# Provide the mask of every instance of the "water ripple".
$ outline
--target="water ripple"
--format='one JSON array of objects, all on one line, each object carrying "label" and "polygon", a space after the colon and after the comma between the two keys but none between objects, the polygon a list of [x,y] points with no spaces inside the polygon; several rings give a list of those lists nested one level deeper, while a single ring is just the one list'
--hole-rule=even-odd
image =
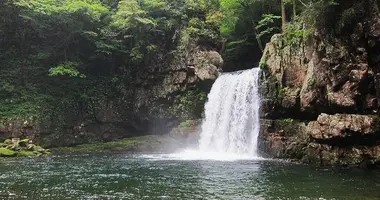
[{"label": "water ripple", "polygon": [[47,159],[42,158],[32,159],[18,159],[2,161],[0,165],[0,199],[134,199],[263,199],[275,200],[298,199],[306,200],[323,199],[329,200],[336,199],[379,199],[380,195],[379,186],[379,174],[370,172],[362,172],[354,171],[342,173],[338,173],[328,170],[318,170],[302,165],[297,165],[282,161],[261,159],[257,160],[248,159],[221,161],[205,159],[180,159],[172,154],[168,155],[159,154],[153,155],[117,155],[103,154],[101,155],[76,155],[72,157],[64,156],[58,156]]}]

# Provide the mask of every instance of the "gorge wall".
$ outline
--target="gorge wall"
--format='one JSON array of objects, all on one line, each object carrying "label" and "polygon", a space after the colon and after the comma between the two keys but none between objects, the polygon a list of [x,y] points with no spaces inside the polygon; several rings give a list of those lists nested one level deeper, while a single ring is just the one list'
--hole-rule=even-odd
[{"label": "gorge wall", "polygon": [[[170,59],[164,60],[159,59],[148,66],[136,71],[133,80],[128,77],[113,85],[91,85],[91,87],[97,87],[99,92],[91,96],[91,102],[82,102],[82,105],[64,107],[63,110],[58,110],[54,117],[40,120],[22,116],[2,118],[0,129],[0,140],[11,138],[28,138],[47,147],[62,146],[69,146],[87,143],[102,142],[110,141],[128,137],[150,134],[168,134],[171,129],[179,124],[183,117],[190,118],[199,118],[202,113],[206,95],[217,76],[223,64],[223,60],[218,52],[214,49],[202,46],[195,46],[184,53]],[[114,89],[118,91],[116,95],[110,95],[109,91]],[[54,106],[54,101],[52,105],[38,105],[42,106]],[[89,105],[94,106],[89,109]]]},{"label": "gorge wall", "polygon": [[348,9],[354,10],[354,14],[344,26],[339,27],[340,31],[333,32],[327,28],[317,28],[312,35],[305,40],[298,43],[289,45],[286,41],[286,35],[275,35],[266,47],[261,62],[261,66],[263,70],[262,81],[262,94],[263,98],[262,117],[261,149],[265,155],[278,158],[287,158],[318,165],[326,165],[380,167],[380,127],[379,120],[380,76],[380,15],[377,1],[355,2],[349,2],[339,1],[339,7],[331,9],[336,19],[328,19],[332,23],[338,24],[340,19]]}]

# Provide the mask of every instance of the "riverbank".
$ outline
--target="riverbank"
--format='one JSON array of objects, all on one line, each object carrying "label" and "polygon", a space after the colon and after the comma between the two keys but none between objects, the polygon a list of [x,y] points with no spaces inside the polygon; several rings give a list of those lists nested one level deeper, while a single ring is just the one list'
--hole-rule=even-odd
[{"label": "riverbank", "polygon": [[176,149],[183,147],[186,143],[185,141],[173,138],[174,137],[168,136],[149,135],[145,136],[135,137],[123,139],[116,141],[103,143],[89,144],[85,144],[76,146],[68,147],[60,147],[50,149],[54,153],[60,153],[58,154],[67,153],[84,153],[97,152],[95,153],[104,152],[158,152],[158,153],[174,151]]}]

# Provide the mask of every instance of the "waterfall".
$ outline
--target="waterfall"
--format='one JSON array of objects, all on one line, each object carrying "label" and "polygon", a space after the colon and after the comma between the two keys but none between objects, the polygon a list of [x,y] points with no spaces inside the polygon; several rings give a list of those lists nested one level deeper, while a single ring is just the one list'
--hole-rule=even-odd
[{"label": "waterfall", "polygon": [[257,142],[260,129],[259,113],[260,107],[259,84],[259,67],[253,69],[229,73],[223,73],[215,82],[212,87],[211,91],[208,96],[208,101],[205,106],[205,118],[202,125],[202,130],[199,143],[199,151],[207,153],[211,152],[214,153],[245,155],[252,157],[257,157]]}]

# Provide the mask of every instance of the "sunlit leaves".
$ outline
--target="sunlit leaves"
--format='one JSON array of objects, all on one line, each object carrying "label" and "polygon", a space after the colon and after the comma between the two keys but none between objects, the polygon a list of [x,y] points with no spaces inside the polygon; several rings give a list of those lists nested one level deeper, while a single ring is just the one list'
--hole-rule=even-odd
[{"label": "sunlit leaves", "polygon": [[108,11],[108,8],[102,5],[102,3],[98,0],[42,0],[15,0],[15,4],[21,7],[23,7],[45,15],[50,15],[62,13],[71,13],[80,12],[85,13],[94,18],[99,19],[102,14]]},{"label": "sunlit leaves", "polygon": [[264,14],[262,19],[259,21],[257,26],[255,27],[260,31],[259,34],[255,37],[259,38],[269,35],[269,36],[275,33],[280,31],[279,27],[275,25],[277,20],[278,22],[281,18],[281,16],[277,16],[272,14]]},{"label": "sunlit leaves", "polygon": [[63,63],[58,65],[59,66],[54,67],[49,70],[49,76],[63,76],[74,77],[85,78],[86,76],[78,71],[77,69],[78,63],[72,62],[67,62]]}]

